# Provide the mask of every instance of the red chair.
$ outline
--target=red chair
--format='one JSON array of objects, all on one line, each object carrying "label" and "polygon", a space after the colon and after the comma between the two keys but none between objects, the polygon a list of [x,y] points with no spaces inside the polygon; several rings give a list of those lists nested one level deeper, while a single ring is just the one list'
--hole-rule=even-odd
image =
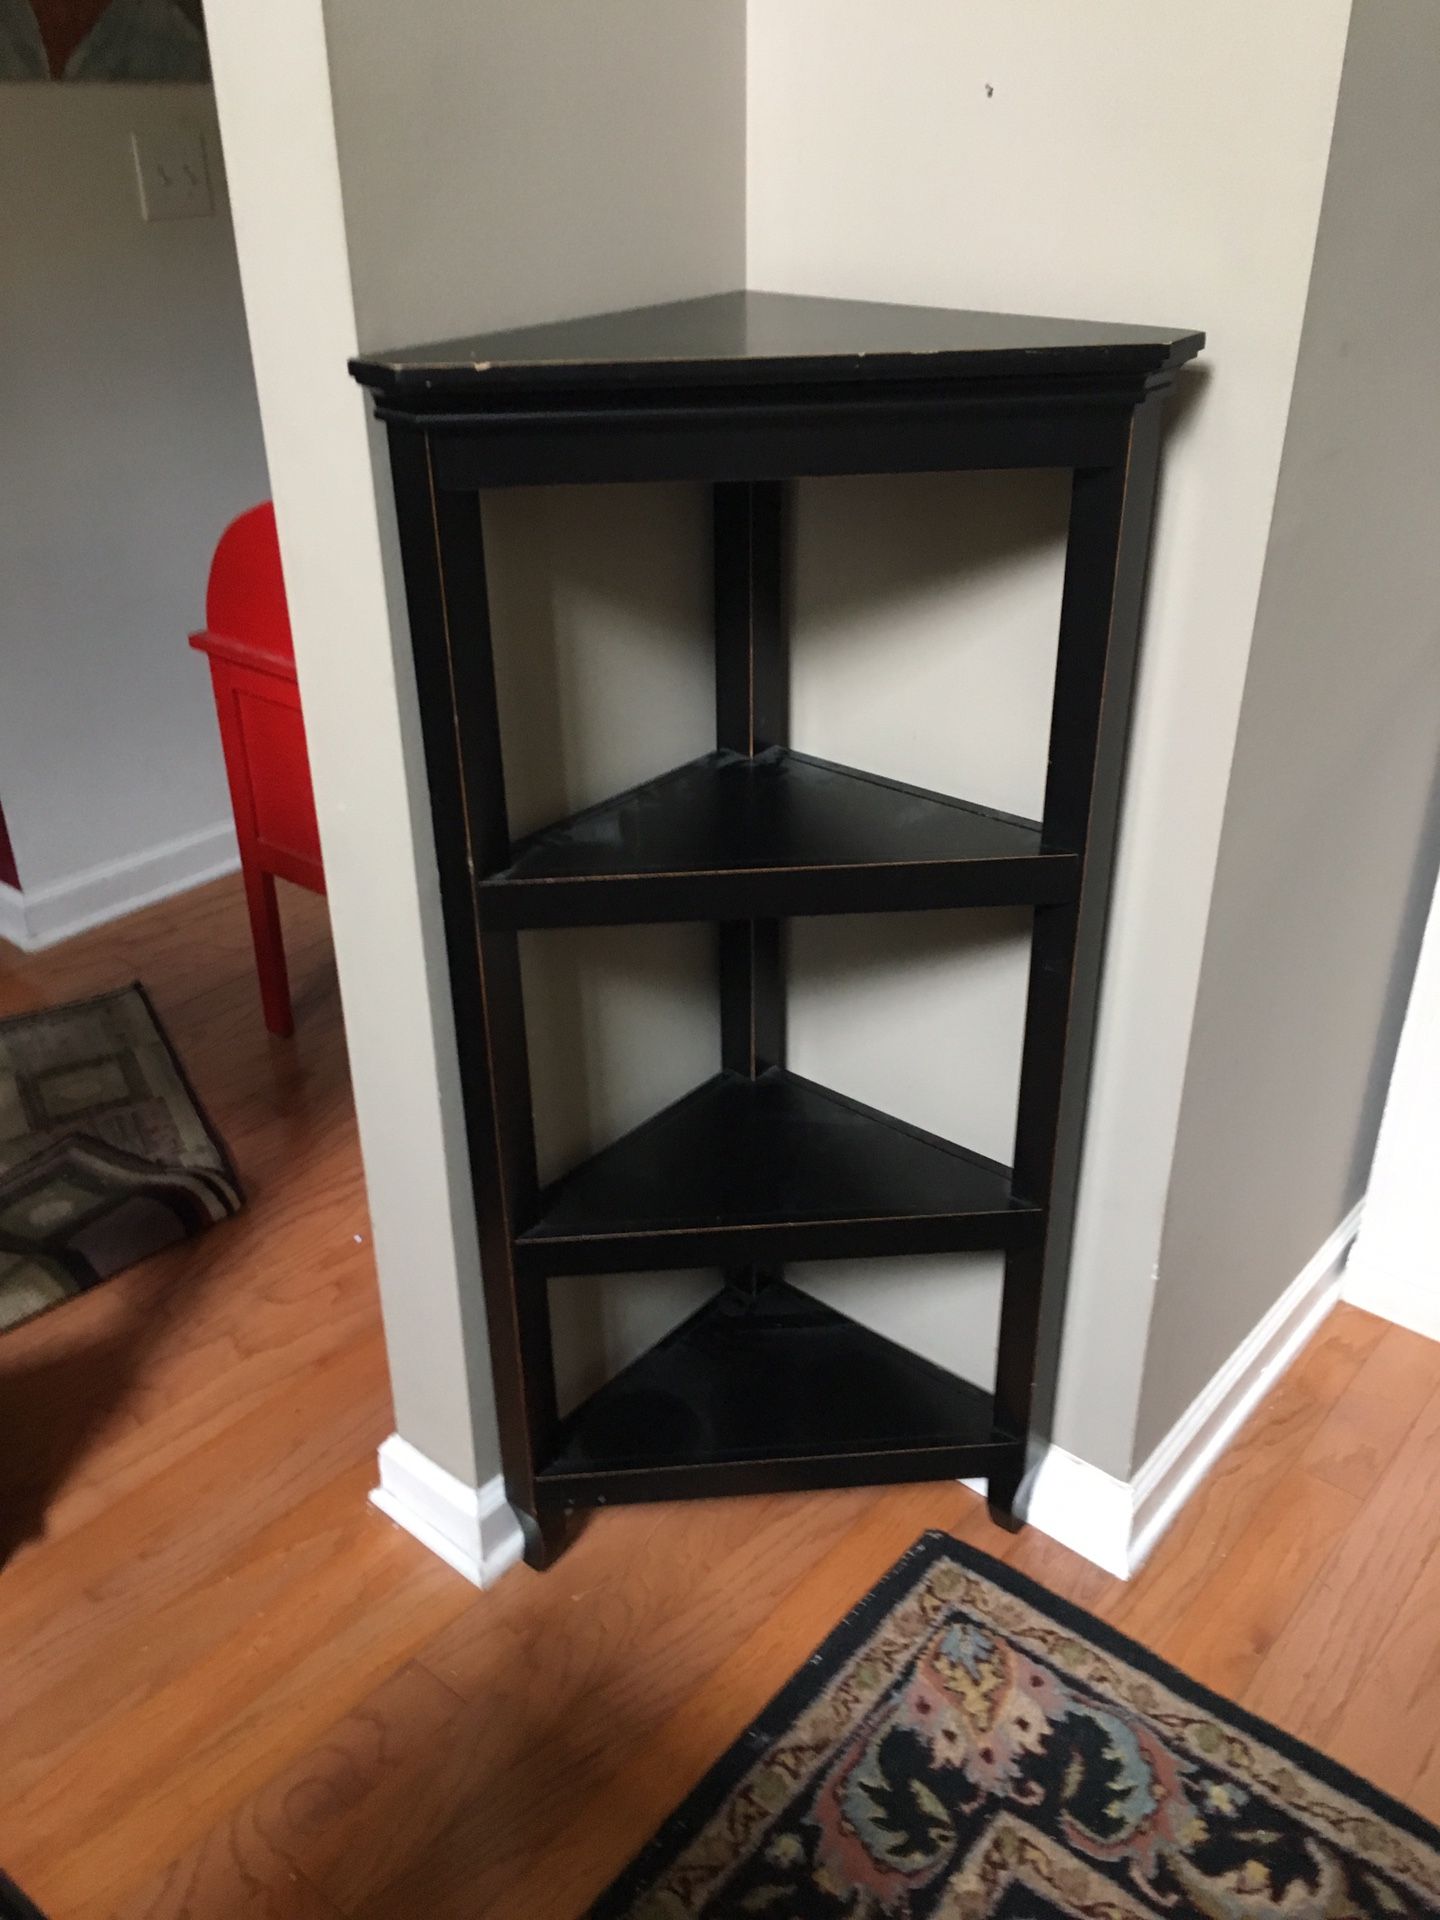
[{"label": "red chair", "polygon": [[244,513],[227,528],[216,549],[209,576],[206,607],[207,629],[190,636],[190,644],[209,658],[253,936],[265,1023],[273,1035],[290,1036],[294,1026],[274,881],[277,876],[324,894],[325,885],[273,506],[268,501]]}]

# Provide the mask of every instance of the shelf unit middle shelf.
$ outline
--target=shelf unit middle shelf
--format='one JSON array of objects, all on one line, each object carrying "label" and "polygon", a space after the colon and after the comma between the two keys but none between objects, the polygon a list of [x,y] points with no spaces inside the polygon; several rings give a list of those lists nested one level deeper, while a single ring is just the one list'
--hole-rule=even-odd
[{"label": "shelf unit middle shelf", "polygon": [[[1043,850],[1039,824],[780,747],[751,756],[719,749],[516,842],[508,866],[478,883],[482,921],[507,930],[686,919],[718,921],[840,912],[1055,903],[1073,899],[1080,870],[1076,855]],[[543,1190],[533,1219],[512,1243],[516,1279],[716,1265],[776,1270],[788,1261],[1011,1249],[1039,1244],[1044,1214],[1014,1191],[1009,1168],[777,1066],[754,1077],[723,1070]]]},{"label": "shelf unit middle shelf", "polygon": [[487,927],[517,929],[695,919],[721,920],[834,913],[1056,903],[1074,898],[1080,881],[1077,855],[1043,848],[1039,823],[775,746],[752,756],[720,748],[520,840],[504,869],[479,880],[480,919]]},{"label": "shelf unit middle shelf", "polygon": [[1013,1190],[1010,1168],[776,1066],[753,1078],[724,1070],[541,1191],[536,1221],[513,1242],[517,1278],[710,1266],[774,1269],[789,1261],[1012,1249],[1039,1243],[1044,1213]]}]

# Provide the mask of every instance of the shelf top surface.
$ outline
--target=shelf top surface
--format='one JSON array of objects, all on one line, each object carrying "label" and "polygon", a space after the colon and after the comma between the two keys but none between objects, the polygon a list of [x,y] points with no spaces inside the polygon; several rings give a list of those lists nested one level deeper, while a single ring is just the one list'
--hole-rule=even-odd
[{"label": "shelf top surface", "polygon": [[1013,1192],[1009,1169],[774,1067],[755,1081],[723,1071],[553,1184],[541,1197],[541,1218],[521,1238],[531,1242],[643,1232],[682,1231],[723,1224],[974,1215],[1030,1210]]},{"label": "shelf top surface", "polygon": [[816,381],[881,384],[921,379],[965,381],[1017,376],[1037,379],[1116,375],[1153,376],[1182,365],[1202,348],[1205,336],[1197,331],[749,291],[737,291],[362,355],[350,362],[355,378],[378,393],[478,405],[518,389],[605,392],[658,387]]},{"label": "shelf top surface", "polygon": [[552,1476],[655,1468],[935,1445],[985,1445],[993,1436],[993,1400],[987,1392],[882,1338],[785,1282],[771,1284],[752,1305],[723,1292],[600,1389],[565,1421],[557,1454],[541,1471]]},{"label": "shelf top surface", "polygon": [[880,866],[917,862],[1035,858],[1041,851],[1039,825],[783,749],[771,748],[752,758],[722,749],[710,753],[518,842],[511,864],[487,885],[539,884],[563,878],[845,865]]}]

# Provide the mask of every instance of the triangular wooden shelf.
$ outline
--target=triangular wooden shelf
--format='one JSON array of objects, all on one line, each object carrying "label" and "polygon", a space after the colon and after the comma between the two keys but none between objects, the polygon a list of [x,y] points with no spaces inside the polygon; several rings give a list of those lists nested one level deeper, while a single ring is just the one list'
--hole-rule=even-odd
[{"label": "triangular wooden shelf", "polygon": [[896,1251],[954,1252],[1035,1244],[1042,1226],[1041,1212],[1013,1194],[1009,1168],[777,1067],[752,1081],[737,1072],[721,1072],[557,1181],[541,1195],[537,1220],[515,1242],[516,1269],[521,1275],[633,1271],[714,1264],[772,1266],[787,1260],[877,1256]]},{"label": "triangular wooden shelf", "polygon": [[779,747],[750,757],[727,749],[712,752],[523,839],[505,869],[481,881],[481,913],[489,926],[539,927],[689,918],[723,919],[771,910],[788,914],[1042,903],[1074,897],[1080,863],[1072,853],[1042,850],[1038,823]]},{"label": "triangular wooden shelf", "polygon": [[995,1433],[992,1395],[876,1334],[789,1284],[777,1281],[751,1299],[726,1288],[571,1413],[540,1476],[550,1490],[593,1504],[598,1492],[608,1501],[644,1497],[688,1497],[714,1490],[718,1477],[734,1492],[749,1465],[766,1472],[766,1485],[774,1486],[777,1465],[792,1464],[797,1486],[866,1478],[897,1480],[983,1473],[1022,1443]]}]

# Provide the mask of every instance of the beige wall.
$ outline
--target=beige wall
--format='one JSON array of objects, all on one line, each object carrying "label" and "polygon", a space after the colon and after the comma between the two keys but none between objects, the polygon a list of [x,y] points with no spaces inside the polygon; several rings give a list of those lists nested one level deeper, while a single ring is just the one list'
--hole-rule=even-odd
[{"label": "beige wall", "polygon": [[1276,505],[1231,782],[1168,1203],[1134,1457],[1142,1461],[1201,1387],[1363,1195],[1386,1080],[1435,873],[1440,719],[1440,385],[1433,368],[1433,330],[1440,307],[1440,11],[1428,0],[1356,0]]},{"label": "beige wall", "polygon": [[[753,0],[748,53],[748,280],[760,288],[1197,326],[1209,332],[1206,370],[1189,380],[1169,437],[1054,1437],[1112,1474],[1128,1473],[1153,1285],[1215,856],[1299,338],[1349,7],[1348,0],[1221,1],[1199,16],[1137,1],[906,0],[878,17],[866,0]],[[1042,720],[1059,571],[1055,488],[1043,478],[1005,482],[1004,516],[989,521],[966,483],[917,484],[903,515],[920,542],[901,551],[894,519],[866,520],[842,487],[803,529],[823,557],[804,560],[796,704],[800,744],[1010,805],[1035,805],[1040,772],[1031,743]],[[803,931],[796,1062],[915,1118],[1005,1152],[1024,944],[1001,927]],[[988,1363],[994,1276],[973,1263],[852,1278],[847,1305],[969,1371]],[[860,975],[858,955],[879,945],[889,973]]]},{"label": "beige wall", "polygon": [[401,18],[384,0],[332,0],[325,6],[338,145],[359,337],[365,349],[677,297],[743,282],[743,0],[676,6],[664,0],[609,0],[601,7],[576,6],[572,0],[409,0]]},{"label": "beige wall", "polygon": [[[185,640],[202,623],[209,558],[226,523],[269,491],[210,88],[199,85],[0,85],[0,335],[6,360],[0,444],[0,759],[7,816],[35,930],[43,939],[234,862],[234,839],[208,674]],[[195,130],[207,140],[216,211],[209,217],[146,225],[137,200],[132,131]]]},{"label": "beige wall", "polygon": [[[1068,487],[1060,474],[828,479],[798,486],[794,519],[793,739],[802,750],[1033,816],[1043,803],[1047,714],[1058,617]],[[1011,1158],[1028,958],[1029,913],[955,913],[796,920],[790,927],[790,1061],[797,1071],[1003,1161]],[[998,1258],[969,1257],[813,1265],[791,1276],[828,1302],[983,1385],[991,1385],[998,1310]]]},{"label": "beige wall", "polygon": [[[636,0],[583,10],[561,0],[515,8],[493,0],[418,0],[400,17],[384,0],[211,0],[207,10],[256,367],[297,641],[391,1364],[398,1431],[445,1469],[482,1481],[498,1466],[474,1231],[405,622],[381,439],[344,362],[359,347],[712,289],[740,278],[742,255],[743,8],[734,0],[693,8]],[[668,550],[701,537],[685,501],[662,502],[658,582],[640,549],[617,560],[601,536],[617,505],[600,501],[586,514],[516,499],[500,509],[512,530],[503,644],[521,682],[547,648],[545,672],[564,675],[580,613],[636,598],[660,621],[689,618]],[[538,1071],[574,1089],[572,969],[562,960],[537,1051]],[[571,1387],[591,1374],[607,1343],[641,1339],[625,1306],[604,1304],[561,1345]],[[611,648],[638,674],[654,650],[654,630],[621,611]],[[692,663],[673,663],[671,726],[683,734]],[[604,741],[573,762],[576,779],[608,777],[615,767]],[[664,992],[685,1002],[684,953],[655,960]],[[658,1075],[684,1073],[679,1042],[658,1052]],[[535,574],[554,553],[558,587]]]},{"label": "beige wall", "polygon": [[[721,289],[743,280],[744,0],[692,8],[639,0],[583,11],[562,0],[520,8],[430,0],[407,11],[404,60],[397,67],[391,6],[326,7],[337,140],[358,337],[362,349]],[[714,743],[706,504],[699,489],[619,488],[500,495],[484,504],[496,596],[494,629],[514,827],[520,832],[691,757]],[[528,936],[522,944],[542,1178],[558,1172],[682,1093],[718,1066],[711,937],[701,927]],[[693,1308],[712,1283],[703,1275],[651,1276],[555,1286],[552,1293],[561,1406],[581,1396]]]}]

